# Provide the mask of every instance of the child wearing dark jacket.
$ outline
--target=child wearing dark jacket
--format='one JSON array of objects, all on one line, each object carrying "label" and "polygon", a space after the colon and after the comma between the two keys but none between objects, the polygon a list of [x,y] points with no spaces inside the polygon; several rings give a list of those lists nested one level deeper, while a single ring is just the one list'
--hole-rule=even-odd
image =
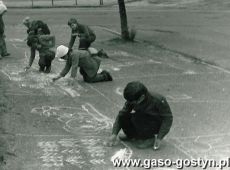
[{"label": "child wearing dark jacket", "polygon": [[51,69],[51,65],[52,61],[55,57],[55,52],[49,49],[51,48],[49,47],[53,47],[55,42],[54,43],[55,39],[54,36],[48,35],[41,35],[39,36],[31,35],[28,37],[27,44],[31,49],[31,53],[28,66],[26,66],[26,70],[30,68],[32,65],[35,58],[35,51],[37,50],[39,53],[39,61],[38,63],[40,67],[39,70],[41,72],[50,73]]},{"label": "child wearing dark jacket", "polygon": [[118,134],[121,129],[122,129],[125,135],[123,136],[119,136],[121,140],[125,140],[136,141],[136,146],[141,149],[151,147],[155,150],[159,149],[162,140],[167,134],[169,132],[172,125],[173,119],[172,113],[169,105],[165,98],[161,95],[153,92],[149,92],[145,85],[138,81],[134,81],[128,83],[125,88],[123,94],[126,101],[123,108],[119,112],[113,125],[112,134],[109,138],[108,145],[110,146],[114,145]]}]

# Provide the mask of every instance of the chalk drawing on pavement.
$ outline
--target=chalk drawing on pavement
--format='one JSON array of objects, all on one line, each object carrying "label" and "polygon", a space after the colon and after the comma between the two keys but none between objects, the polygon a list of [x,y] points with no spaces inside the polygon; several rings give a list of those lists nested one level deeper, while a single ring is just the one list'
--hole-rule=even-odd
[{"label": "chalk drawing on pavement", "polygon": [[117,64],[115,67],[114,64],[107,64],[101,65],[101,70],[106,70],[119,71],[124,67],[129,67],[135,65],[135,62],[128,62],[121,64]]},{"label": "chalk drawing on pavement", "polygon": [[182,73],[185,73],[183,74],[190,75],[194,75],[198,73],[192,70],[188,70]]},{"label": "chalk drawing on pavement", "polygon": [[[55,140],[47,141],[39,141],[38,146],[41,150],[39,159],[42,161],[42,165],[48,167],[61,167],[68,163],[75,166],[81,168],[88,164],[91,165],[102,165],[108,163],[108,158],[107,154],[111,152],[111,148],[104,147],[104,142],[105,138],[104,133],[107,131],[111,131],[112,124],[112,120],[101,113],[94,107],[89,103],[85,103],[78,106],[80,107],[50,106],[43,106],[34,108],[30,111],[34,114],[38,114],[42,116],[51,117],[55,118],[64,124],[63,129],[69,132],[73,133],[79,137],[76,139],[72,138],[68,139]],[[133,152],[128,145],[122,142],[122,143],[125,148],[125,154],[127,158],[131,158]]]},{"label": "chalk drawing on pavement", "polygon": [[27,46],[25,40],[18,38],[14,38],[16,39],[8,39],[8,41],[12,43],[12,44],[16,49],[21,48],[27,48]]},{"label": "chalk drawing on pavement", "polygon": [[191,157],[189,158],[198,159],[196,158],[209,159],[213,159],[217,161],[223,160],[227,160],[229,158],[230,152],[230,146],[229,142],[230,138],[230,134],[228,132],[227,134],[213,135],[207,136],[202,136],[186,137],[170,138],[171,141],[177,148],[185,153]]},{"label": "chalk drawing on pavement", "polygon": [[10,42],[26,42],[22,39],[18,38],[11,38],[7,40]]},{"label": "chalk drawing on pavement", "polygon": [[52,83],[52,78],[56,76],[57,75],[50,73],[51,74],[38,73],[40,72],[34,70],[30,70],[26,72],[21,68],[15,64],[10,65],[8,63],[6,66],[1,69],[2,73],[7,76],[10,80],[16,82],[20,88],[40,89],[48,96],[52,96],[67,95],[73,97],[79,97],[81,92],[86,92],[87,90],[80,85],[78,84],[74,86],[68,86],[67,82],[67,78],[64,78],[56,83]]},{"label": "chalk drawing on pavement", "polygon": [[116,93],[117,94],[121,96],[123,95],[123,91],[121,87],[117,87],[115,91]]},{"label": "chalk drawing on pavement", "polygon": [[174,94],[172,95],[166,95],[166,97],[174,101],[183,100],[187,100],[192,99],[192,97],[186,94]]},{"label": "chalk drawing on pavement", "polygon": [[126,149],[128,148],[123,148],[125,149],[120,149],[119,151],[115,152],[115,154],[111,157],[110,161],[111,160],[113,163],[115,159],[123,160],[127,160],[131,158],[130,156],[131,156],[128,150]]},{"label": "chalk drawing on pavement", "polygon": [[37,146],[41,149],[41,151],[39,155],[39,159],[43,162],[42,166],[47,167],[63,167],[65,164],[66,163],[77,166],[81,168],[82,168],[82,164],[86,163],[85,162],[82,157],[80,153],[79,141],[75,139],[70,138],[70,139],[50,140],[46,141],[42,141],[38,142]]},{"label": "chalk drawing on pavement", "polygon": [[141,59],[141,57],[133,54],[129,53],[128,52],[119,50],[120,51],[116,51],[112,50],[114,51],[108,51],[109,55],[110,56],[115,58],[122,57],[120,58],[124,60],[126,58],[134,58]]},{"label": "chalk drawing on pavement", "polygon": [[88,103],[87,103],[80,106],[75,108],[75,107],[50,106],[44,106],[33,108],[30,113],[34,113],[49,117],[56,117],[58,121],[64,122],[64,126],[63,127],[66,131],[74,133],[75,132],[83,132],[89,134],[96,134],[100,132],[102,130],[110,129],[112,126],[112,121],[101,113],[90,104]]},{"label": "chalk drawing on pavement", "polygon": [[120,63],[115,64],[117,65],[113,64],[109,64],[109,63],[101,65],[101,69],[103,70],[104,69],[106,70],[119,71],[123,68],[125,68],[133,66],[140,66],[138,65],[142,66],[146,64],[163,64],[159,61],[156,61],[152,59],[148,60],[134,61],[130,62],[132,61],[127,61]]}]

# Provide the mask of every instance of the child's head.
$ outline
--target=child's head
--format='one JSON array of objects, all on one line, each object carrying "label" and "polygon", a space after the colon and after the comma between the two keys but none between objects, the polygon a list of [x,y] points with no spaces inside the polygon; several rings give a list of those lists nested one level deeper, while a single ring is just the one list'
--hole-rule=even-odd
[{"label": "child's head", "polygon": [[77,25],[78,23],[76,19],[74,18],[70,18],[68,21],[68,25],[72,28],[70,29],[76,30],[78,26]]},{"label": "child's head", "polygon": [[124,90],[124,93],[123,94],[125,99],[129,102],[135,104],[139,104],[144,100],[146,95],[148,91],[146,87],[141,83],[138,81],[132,81],[134,82],[129,82],[126,86]]},{"label": "child's head", "polygon": [[25,26],[29,28],[31,23],[30,17],[26,16],[28,17],[26,17],[23,19],[23,23]]}]

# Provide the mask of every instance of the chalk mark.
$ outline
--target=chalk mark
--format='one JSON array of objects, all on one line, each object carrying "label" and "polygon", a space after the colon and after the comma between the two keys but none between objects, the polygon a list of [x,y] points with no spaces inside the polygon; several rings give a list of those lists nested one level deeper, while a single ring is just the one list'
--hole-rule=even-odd
[{"label": "chalk mark", "polygon": [[[86,159],[81,158],[77,157],[83,155],[81,150],[76,150],[76,146],[85,146],[88,155],[90,155],[89,163],[95,165],[106,164],[105,155],[108,151],[106,149],[103,145],[104,137],[101,133],[103,133],[107,130],[110,130],[112,126],[112,120],[98,111],[95,107],[89,103],[85,103],[77,107],[48,106],[34,107],[30,113],[37,114],[48,117],[53,117],[64,123],[63,129],[71,133],[80,134],[82,139],[79,140],[71,138],[69,139],[64,139],[61,141],[43,141],[37,145],[43,149],[43,155],[39,158],[43,161],[43,166],[56,167],[60,167],[64,166],[64,162],[67,162],[71,164],[80,167],[84,167]],[[123,142],[122,143],[126,148],[126,153],[127,157],[131,158],[133,152],[129,146]],[[68,147],[60,151],[60,147],[56,146],[60,144],[64,147]],[[74,156],[70,154],[74,154],[75,158]]]},{"label": "chalk mark", "polygon": [[116,94],[117,94],[121,96],[123,95],[123,92],[121,91],[123,91],[121,87],[116,88],[116,92],[115,90]]},{"label": "chalk mark", "polygon": [[192,97],[186,94],[178,94],[174,95],[166,95],[166,97],[170,99],[175,101],[176,99],[176,101],[179,100],[187,100],[192,99]]},{"label": "chalk mark", "polygon": [[230,133],[225,133],[227,134],[222,134],[214,135],[216,134],[210,135],[206,135],[187,137],[182,137],[168,138],[169,142],[170,140],[176,148],[184,153],[192,159],[202,158],[205,159],[213,159],[217,161],[222,160],[228,159],[228,157],[230,153],[230,145],[228,142],[230,139]]}]

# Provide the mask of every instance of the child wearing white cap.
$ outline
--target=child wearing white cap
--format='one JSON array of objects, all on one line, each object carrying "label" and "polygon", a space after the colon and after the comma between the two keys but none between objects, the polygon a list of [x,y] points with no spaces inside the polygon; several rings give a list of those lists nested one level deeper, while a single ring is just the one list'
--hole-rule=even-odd
[{"label": "child wearing white cap", "polygon": [[100,65],[100,61],[99,59],[95,57],[91,57],[91,55],[88,51],[84,50],[69,50],[69,48],[65,46],[62,45],[58,47],[57,46],[56,57],[59,58],[64,56],[67,59],[66,64],[64,68],[59,75],[53,78],[53,81],[55,81],[66,75],[70,70],[72,67],[71,74],[71,81],[73,81],[69,83],[73,84],[77,74],[78,68],[80,68],[80,74],[82,75],[85,82],[92,83],[107,81],[113,81],[112,77],[109,72],[104,70],[100,73],[97,73],[99,69]]}]

